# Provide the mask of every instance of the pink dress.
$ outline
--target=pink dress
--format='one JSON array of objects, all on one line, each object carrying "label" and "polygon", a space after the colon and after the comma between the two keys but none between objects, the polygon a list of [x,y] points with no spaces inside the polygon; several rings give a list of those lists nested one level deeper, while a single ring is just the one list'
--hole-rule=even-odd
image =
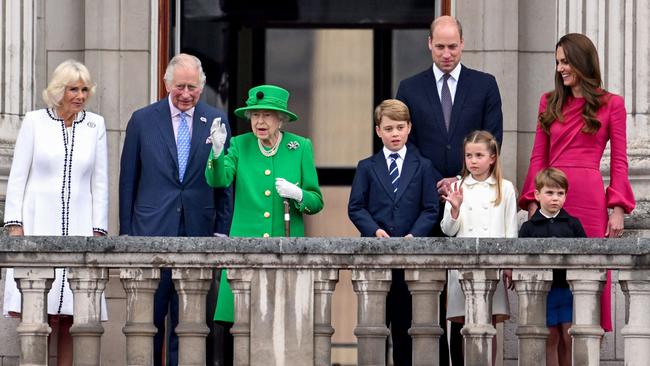
[{"label": "pink dress", "polygon": [[[603,103],[597,113],[601,126],[596,134],[587,134],[581,131],[584,125],[582,114],[585,102],[583,98],[569,97],[562,110],[564,122],[555,121],[550,127],[550,135],[544,132],[538,124],[528,172],[519,201],[520,208],[527,210],[529,203],[534,201],[535,175],[543,168],[554,167],[563,171],[568,177],[569,187],[564,209],[580,220],[588,237],[601,238],[605,236],[608,220],[607,208],[620,207],[628,214],[636,207],[634,197],[628,177],[628,166],[626,148],[626,112],[623,97],[607,92],[601,99]],[[611,312],[611,279],[609,271],[601,300],[601,326],[607,331],[612,331]],[[611,141],[610,184],[605,190],[600,170],[600,163],[607,141]],[[540,100],[539,113],[543,112],[547,105],[545,93]]]}]

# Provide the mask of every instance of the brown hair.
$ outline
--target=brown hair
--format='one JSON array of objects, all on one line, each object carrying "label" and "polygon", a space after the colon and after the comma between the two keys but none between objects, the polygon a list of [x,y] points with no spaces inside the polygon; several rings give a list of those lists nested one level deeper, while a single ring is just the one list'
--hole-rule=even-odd
[{"label": "brown hair", "polygon": [[[499,147],[496,139],[490,132],[482,130],[476,130],[467,135],[463,143],[463,153],[464,155],[465,148],[468,143],[482,143],[486,144],[487,148],[491,155],[495,155],[495,161],[490,168],[490,174],[493,175],[496,181],[497,189],[497,194],[493,204],[497,206],[501,203],[502,197],[502,181],[503,177],[502,172],[499,154]],[[464,180],[470,173],[466,165],[464,157],[463,160],[462,178],[461,185]]]},{"label": "brown hair", "polygon": [[535,188],[539,193],[543,188],[544,186],[549,187],[555,188],[559,188],[563,189],[567,192],[569,186],[568,179],[564,172],[560,170],[555,168],[550,167],[542,170],[537,173],[535,177]]},{"label": "brown hair", "polygon": [[429,32],[430,30],[429,37],[431,38],[433,37],[433,33],[435,29],[438,25],[442,23],[453,22],[457,27],[459,35],[461,40],[463,39],[463,35],[462,26],[459,20],[453,17],[449,16],[440,16],[431,22]]},{"label": "brown hair", "polygon": [[[596,113],[602,104],[601,97],[606,94],[602,87],[602,82],[597,51],[594,45],[589,38],[582,34],[574,33],[569,33],[560,38],[556,45],[555,49],[562,47],[567,62],[571,67],[572,71],[577,75],[577,81],[580,86],[582,95],[586,102],[582,114],[584,121],[583,133],[595,134],[601,126],[601,122],[597,120]],[[552,123],[557,120],[563,122],[562,108],[571,92],[571,87],[564,85],[561,74],[555,70],[555,89],[548,93],[546,99],[547,105],[545,111],[539,114],[538,120],[543,130],[548,134]]]},{"label": "brown hair", "polygon": [[409,110],[407,106],[402,101],[395,99],[387,99],[382,102],[376,107],[374,111],[374,115],[375,125],[379,128],[381,121],[382,117],[385,116],[393,120],[398,121],[405,121],[409,123],[411,122]]}]

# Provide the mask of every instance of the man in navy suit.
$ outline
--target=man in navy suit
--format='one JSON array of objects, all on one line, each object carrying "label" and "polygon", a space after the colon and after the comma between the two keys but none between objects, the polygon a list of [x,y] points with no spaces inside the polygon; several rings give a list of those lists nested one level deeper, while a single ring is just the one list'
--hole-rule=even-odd
[{"label": "man in navy suit", "polygon": [[[228,235],[232,211],[232,190],[214,189],[208,186],[204,176],[205,167],[212,145],[209,138],[211,125],[214,120],[219,120],[228,127],[226,114],[198,100],[206,81],[199,58],[185,54],[179,54],[170,61],[164,76],[168,97],[134,112],[128,124],[121,159],[119,194],[120,212],[120,234],[139,236],[211,236],[217,234]],[[165,317],[169,306],[172,327],[176,327],[178,320],[178,298],[171,277],[171,270],[163,268],[159,285],[154,298],[154,323],[158,330],[154,340],[154,366],[162,365],[162,348],[165,331]],[[178,362],[178,339],[173,329],[168,343],[169,365],[175,366]]]},{"label": "man in navy suit", "polygon": [[[463,139],[473,130],[486,130],[492,133],[501,146],[503,131],[503,122],[500,93],[495,79],[492,75],[468,68],[460,63],[464,45],[461,23],[451,16],[442,16],[432,21],[428,43],[434,66],[400,82],[396,98],[403,101],[410,109],[413,128],[410,140],[444,177],[437,184],[439,195],[446,195],[462,168],[463,156]],[[454,365],[462,365],[462,345],[454,335],[458,329],[452,329],[452,360]],[[441,354],[440,365],[447,365],[449,361],[444,353],[447,345],[444,340],[441,344]],[[440,230],[439,226],[444,210],[440,210],[438,222],[431,236],[444,236]],[[441,324],[445,324],[443,311],[441,315]]]},{"label": "man in navy suit", "polygon": [[[352,185],[348,208],[348,215],[363,237],[422,237],[428,235],[436,221],[438,208],[438,197],[434,183],[441,178],[428,159],[422,157],[413,145],[406,146],[411,126],[408,108],[401,101],[390,99],[381,103],[375,110],[376,133],[382,140],[384,146],[381,152],[359,162]],[[412,343],[408,331],[411,325],[411,296],[404,278],[404,270],[392,270],[392,283],[387,298],[387,323],[390,327],[393,344],[393,365],[398,366],[410,366],[412,362]]]}]

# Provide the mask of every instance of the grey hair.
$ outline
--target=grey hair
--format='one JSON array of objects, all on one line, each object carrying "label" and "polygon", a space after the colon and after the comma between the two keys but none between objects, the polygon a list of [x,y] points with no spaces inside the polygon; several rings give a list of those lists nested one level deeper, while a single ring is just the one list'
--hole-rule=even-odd
[{"label": "grey hair", "polygon": [[70,59],[65,61],[64,61],[56,67],[52,75],[49,83],[46,89],[42,93],[42,97],[47,106],[51,108],[59,107],[64,95],[66,87],[78,81],[82,81],[84,86],[88,87],[88,99],[95,93],[96,86],[92,81],[90,73],[84,64],[75,60]]},{"label": "grey hair", "polygon": [[[283,112],[275,110],[268,110],[275,112],[280,120],[283,124],[289,123],[290,119],[289,115]],[[246,110],[245,112],[245,116],[247,119],[251,119],[251,114],[253,110]],[[258,109],[261,110],[263,109]]]},{"label": "grey hair", "polygon": [[181,53],[174,56],[170,61],[166,69],[164,76],[165,84],[170,85],[173,80],[173,78],[176,67],[197,68],[199,75],[199,79],[201,90],[204,86],[206,81],[206,77],[202,67],[201,62],[197,57],[189,54]]}]

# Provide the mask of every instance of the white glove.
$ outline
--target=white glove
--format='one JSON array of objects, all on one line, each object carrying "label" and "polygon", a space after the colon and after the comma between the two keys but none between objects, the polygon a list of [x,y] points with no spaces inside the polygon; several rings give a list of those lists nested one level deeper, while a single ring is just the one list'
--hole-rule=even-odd
[{"label": "white glove", "polygon": [[213,120],[210,130],[210,134],[212,143],[212,148],[214,155],[215,159],[219,157],[224,148],[227,136],[227,130],[225,124],[221,123],[221,119],[222,118],[218,117]]},{"label": "white glove", "polygon": [[297,202],[301,202],[303,197],[303,193],[301,188],[289,182],[282,178],[276,178],[275,185],[276,190],[281,197],[286,198],[291,198]]}]

